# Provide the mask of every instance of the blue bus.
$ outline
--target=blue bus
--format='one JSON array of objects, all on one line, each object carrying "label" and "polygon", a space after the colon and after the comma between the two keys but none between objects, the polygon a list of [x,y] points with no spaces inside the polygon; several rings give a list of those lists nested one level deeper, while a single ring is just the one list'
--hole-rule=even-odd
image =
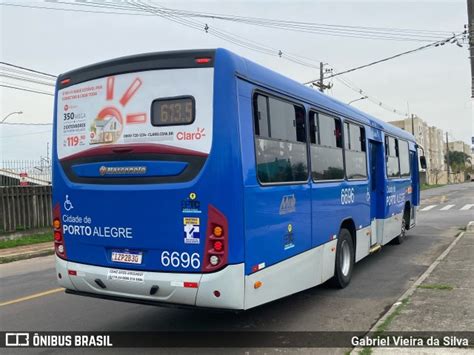
[{"label": "blue bus", "polygon": [[355,263],[389,243],[403,243],[407,229],[414,227],[420,199],[418,147],[413,136],[406,132],[224,49],[151,53],[120,58],[84,67],[59,75],[55,97],[53,187],[53,221],[58,283],[72,294],[147,304],[246,310],[329,281],[338,288],[349,285]]}]

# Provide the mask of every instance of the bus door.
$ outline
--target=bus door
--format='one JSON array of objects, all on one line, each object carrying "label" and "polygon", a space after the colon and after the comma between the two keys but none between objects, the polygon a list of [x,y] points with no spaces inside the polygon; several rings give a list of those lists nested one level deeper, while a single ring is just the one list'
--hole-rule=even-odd
[{"label": "bus door", "polygon": [[419,186],[418,160],[416,151],[409,150],[410,157],[411,183],[411,200],[410,223],[410,229],[415,223],[415,206],[419,206],[419,193],[420,195]]},{"label": "bus door", "polygon": [[369,155],[370,177],[370,216],[372,229],[371,238],[371,244],[373,245],[377,242],[376,223],[375,223],[378,216],[377,211],[383,211],[384,195],[384,182],[383,146],[381,142],[369,140]]}]

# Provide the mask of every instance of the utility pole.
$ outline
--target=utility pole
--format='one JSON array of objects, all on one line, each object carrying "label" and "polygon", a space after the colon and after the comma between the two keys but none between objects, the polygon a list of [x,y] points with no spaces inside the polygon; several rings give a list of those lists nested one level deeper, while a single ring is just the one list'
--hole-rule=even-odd
[{"label": "utility pole", "polygon": [[447,170],[447,179],[448,185],[450,182],[450,167],[449,150],[449,145],[448,132],[446,132],[446,152]]},{"label": "utility pole", "polygon": [[467,27],[468,33],[469,49],[470,53],[471,69],[471,97],[474,98],[474,5],[473,0],[467,0],[468,23]]},{"label": "utility pole", "polygon": [[320,62],[320,76],[319,80],[316,80],[312,82],[307,82],[310,83],[312,84],[310,85],[316,86],[318,87],[320,92],[324,92],[325,89],[330,89],[332,86],[332,84],[325,85],[324,82],[324,74],[327,73],[331,74],[332,73],[332,69],[324,69],[324,66],[328,64],[326,63]]},{"label": "utility pole", "polygon": [[412,133],[413,137],[415,135],[414,128],[414,119],[415,115],[413,114],[411,114],[411,123]]},{"label": "utility pole", "polygon": [[319,90],[322,92],[324,92],[324,66],[323,62],[320,62],[320,73]]}]

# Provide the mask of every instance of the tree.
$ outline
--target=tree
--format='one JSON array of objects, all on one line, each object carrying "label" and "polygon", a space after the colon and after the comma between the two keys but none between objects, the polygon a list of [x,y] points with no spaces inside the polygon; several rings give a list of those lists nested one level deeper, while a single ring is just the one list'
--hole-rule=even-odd
[{"label": "tree", "polygon": [[441,169],[437,168],[433,169],[430,170],[430,171],[435,178],[435,183],[437,186],[438,182],[440,175],[444,172]]},{"label": "tree", "polygon": [[[467,154],[463,152],[459,151],[450,151],[448,152],[449,156],[449,162],[450,168],[453,173],[465,172],[468,168],[469,167],[465,164],[471,162],[471,157]],[[446,155],[445,159],[446,164],[448,160],[448,155]]]}]

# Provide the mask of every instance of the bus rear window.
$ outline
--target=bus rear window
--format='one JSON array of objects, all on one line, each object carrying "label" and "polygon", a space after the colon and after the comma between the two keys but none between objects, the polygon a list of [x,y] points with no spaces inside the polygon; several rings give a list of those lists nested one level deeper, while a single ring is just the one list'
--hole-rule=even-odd
[{"label": "bus rear window", "polygon": [[179,97],[153,100],[152,107],[151,122],[153,126],[183,125],[187,125],[193,123],[195,116],[195,99],[191,96],[184,97]]}]

